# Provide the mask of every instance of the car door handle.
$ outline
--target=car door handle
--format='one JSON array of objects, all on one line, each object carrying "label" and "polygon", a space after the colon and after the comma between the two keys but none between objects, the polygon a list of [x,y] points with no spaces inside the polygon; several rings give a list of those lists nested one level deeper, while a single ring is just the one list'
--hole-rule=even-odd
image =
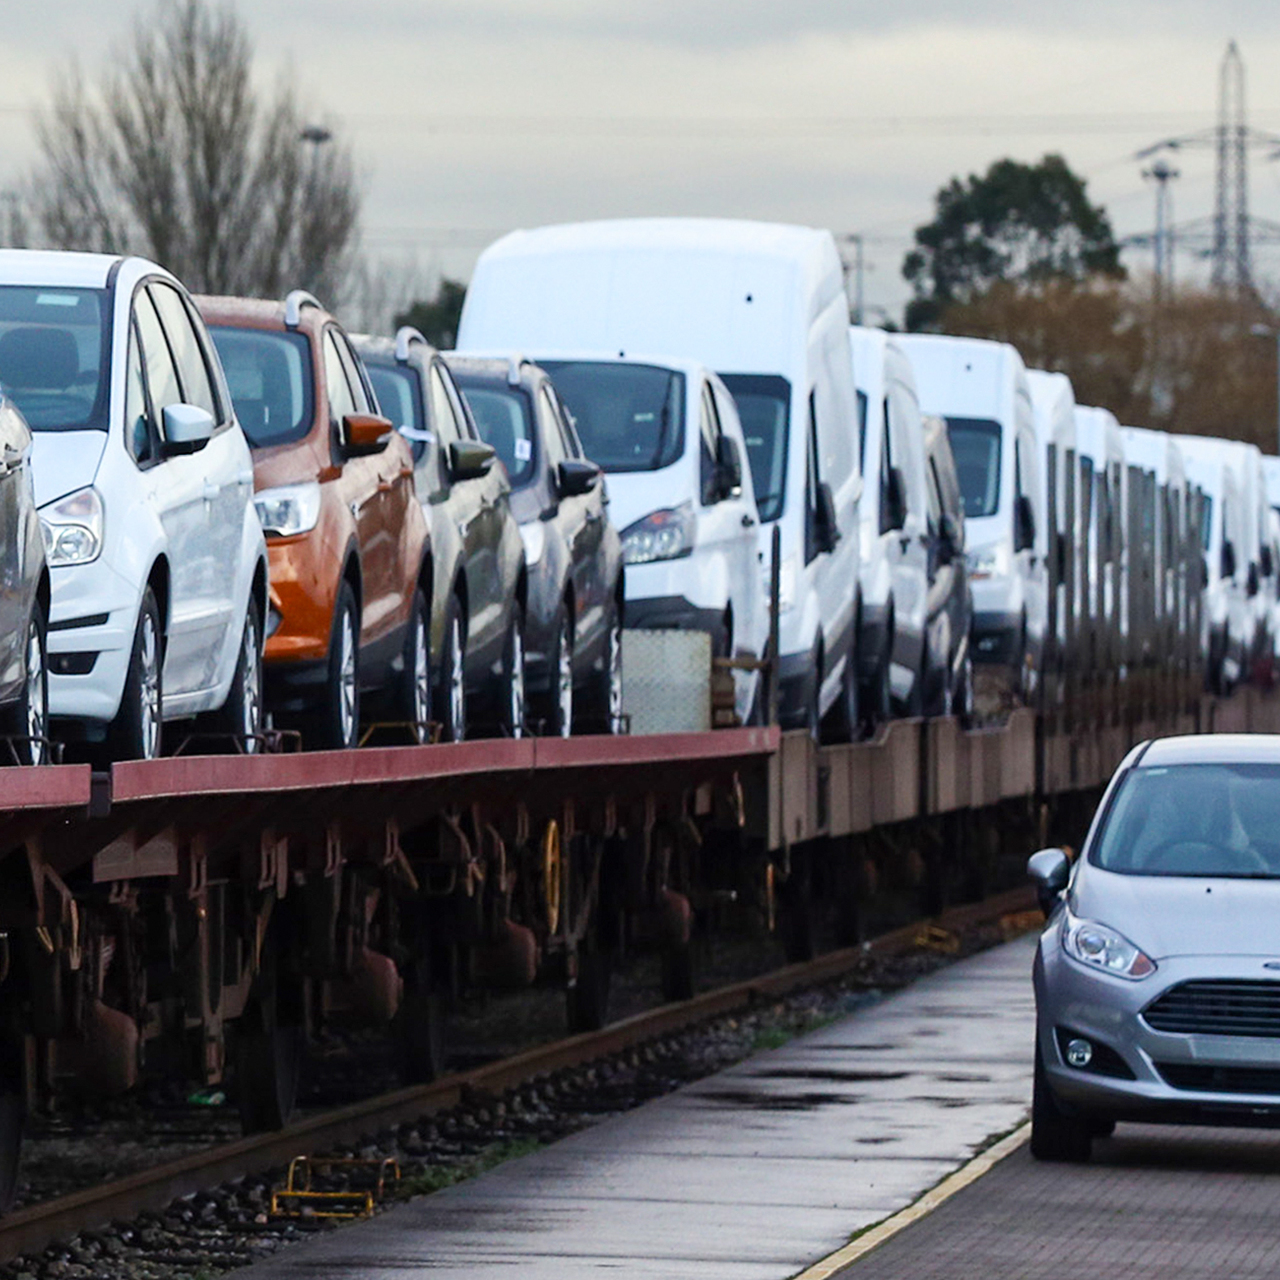
[{"label": "car door handle", "polygon": [[749,513],[744,513],[741,518],[741,526],[744,528],[752,528],[756,523],[755,518]]},{"label": "car door handle", "polygon": [[380,478],[378,482],[376,492],[380,494],[391,492],[395,487],[396,479],[382,479]]},{"label": "car door handle", "polygon": [[221,486],[215,482],[206,479],[203,484],[203,497],[206,502],[211,502],[217,499],[221,491]]}]

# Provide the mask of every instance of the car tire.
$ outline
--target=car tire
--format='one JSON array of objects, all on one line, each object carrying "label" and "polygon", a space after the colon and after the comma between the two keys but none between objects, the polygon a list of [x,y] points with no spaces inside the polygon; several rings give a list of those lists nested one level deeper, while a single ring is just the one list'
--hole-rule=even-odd
[{"label": "car tire", "polygon": [[249,601],[236,664],[228,697],[213,719],[217,732],[234,736],[246,754],[255,754],[261,751],[264,722],[263,699],[263,634],[258,600],[251,595]]},{"label": "car tire", "polygon": [[573,680],[573,633],[567,600],[556,617],[552,651],[549,657],[550,685],[545,702],[544,732],[549,736],[570,737],[574,729],[575,703]]},{"label": "car tire", "polygon": [[49,756],[47,625],[43,606],[36,600],[28,623],[26,651],[24,657],[24,681],[19,696],[4,714],[3,733],[12,739],[12,760],[23,765],[47,764]]},{"label": "car tire", "polygon": [[611,602],[606,618],[605,651],[601,671],[593,672],[584,697],[585,706],[583,718],[589,732],[616,736],[624,730],[622,648],[622,616],[615,597]]},{"label": "car tire", "polygon": [[972,656],[967,653],[954,692],[949,713],[958,718],[964,728],[973,722],[974,710],[974,673]]},{"label": "car tire", "polygon": [[1035,1052],[1030,1147],[1033,1158],[1044,1161],[1082,1163],[1089,1161],[1093,1136],[1087,1117],[1071,1115],[1063,1111],[1053,1094],[1044,1066],[1037,1037]]},{"label": "car tire", "polygon": [[504,646],[503,667],[503,678],[499,711],[499,728],[504,736],[515,739],[524,738],[526,730],[526,684],[523,611],[517,603],[512,610],[512,620]]},{"label": "car tire", "polygon": [[358,745],[360,725],[360,683],[359,658],[360,615],[354,590],[349,582],[344,579],[339,588],[331,630],[326,688],[317,721],[317,743],[323,749],[351,749]]},{"label": "car tire", "polygon": [[430,631],[428,605],[420,587],[413,595],[403,657],[404,669],[397,694],[395,715],[406,723],[412,742],[419,745],[430,741],[432,706],[432,676],[430,658]]},{"label": "car tire", "polygon": [[447,604],[439,675],[440,683],[439,709],[442,740],[449,742],[463,741],[467,734],[467,705],[465,671],[465,620],[461,601],[456,594],[451,594]]},{"label": "car tire", "polygon": [[157,759],[161,753],[163,712],[163,635],[160,611],[153,589],[148,585],[142,597],[119,710],[112,724],[109,739],[110,756],[114,760]]}]

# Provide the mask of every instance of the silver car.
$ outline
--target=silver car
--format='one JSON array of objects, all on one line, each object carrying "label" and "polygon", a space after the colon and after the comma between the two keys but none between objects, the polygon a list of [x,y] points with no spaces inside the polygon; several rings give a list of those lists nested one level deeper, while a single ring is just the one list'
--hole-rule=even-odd
[{"label": "silver car", "polygon": [[1117,1121],[1280,1126],[1280,735],[1207,735],[1146,742],[1129,753],[1108,787],[1079,858],[1072,864],[1060,848],[1034,854],[1028,867],[1048,916],[1034,964],[1037,1023],[1031,1148],[1040,1160],[1086,1160],[1094,1138],[1109,1135]]}]

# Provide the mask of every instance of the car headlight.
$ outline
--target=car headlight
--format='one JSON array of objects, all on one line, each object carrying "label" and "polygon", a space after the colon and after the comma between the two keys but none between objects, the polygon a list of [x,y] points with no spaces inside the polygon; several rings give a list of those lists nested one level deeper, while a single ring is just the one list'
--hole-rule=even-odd
[{"label": "car headlight", "polygon": [[92,486],[77,491],[42,508],[39,513],[47,563],[51,568],[91,563],[102,551],[104,524],[104,509],[101,497]]},{"label": "car headlight", "polygon": [[1157,966],[1154,961],[1120,933],[1106,925],[1074,917],[1069,912],[1064,914],[1062,930],[1062,944],[1068,955],[1082,963],[1119,977],[1135,980],[1144,978],[1154,972]]},{"label": "car headlight", "polygon": [[967,568],[970,578],[985,578],[995,576],[1003,576],[1009,573],[1009,561],[1006,548],[1002,543],[992,546],[970,550],[966,555]]},{"label": "car headlight", "polygon": [[691,503],[686,503],[674,509],[665,509],[653,512],[628,527],[620,534],[625,564],[639,564],[685,557],[691,554],[695,543],[696,523]]},{"label": "car headlight", "polygon": [[541,521],[534,521],[518,526],[524,546],[526,565],[531,568],[537,565],[542,557],[546,542],[545,529]]},{"label": "car headlight", "polygon": [[320,510],[320,485],[313,481],[263,490],[255,494],[253,502],[265,534],[283,537],[292,536],[308,532],[316,526]]}]

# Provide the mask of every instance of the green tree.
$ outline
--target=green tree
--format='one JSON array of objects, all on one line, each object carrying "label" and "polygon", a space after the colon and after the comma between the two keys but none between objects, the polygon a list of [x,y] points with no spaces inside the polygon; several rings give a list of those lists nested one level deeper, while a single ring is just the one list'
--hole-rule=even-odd
[{"label": "green tree", "polygon": [[446,277],[442,279],[434,298],[413,303],[402,313],[395,317],[395,326],[409,325],[419,330],[430,343],[442,349],[451,349],[455,344],[467,288],[464,284]]},{"label": "green tree", "polygon": [[152,10],[136,18],[129,40],[107,58],[101,75],[92,83],[72,64],[55,78],[51,108],[38,114],[36,128],[42,159],[31,178],[29,194],[34,220],[46,244],[59,248],[141,253],[169,268],[195,291],[274,296],[301,285],[330,297],[342,291],[358,235],[359,193],[350,149],[327,129],[308,127],[288,86],[267,94],[252,83],[252,44],[236,11],[210,0],[160,0]]},{"label": "green tree", "polygon": [[902,272],[916,293],[906,312],[907,329],[937,328],[947,307],[972,302],[997,284],[1040,283],[1053,279],[1083,280],[1099,275],[1123,279],[1118,247],[1105,209],[1088,202],[1084,183],[1059,155],[1049,154],[1032,166],[1006,158],[993,163],[984,175],[954,178],[935,195],[935,219],[915,231],[916,247],[906,255]]}]

